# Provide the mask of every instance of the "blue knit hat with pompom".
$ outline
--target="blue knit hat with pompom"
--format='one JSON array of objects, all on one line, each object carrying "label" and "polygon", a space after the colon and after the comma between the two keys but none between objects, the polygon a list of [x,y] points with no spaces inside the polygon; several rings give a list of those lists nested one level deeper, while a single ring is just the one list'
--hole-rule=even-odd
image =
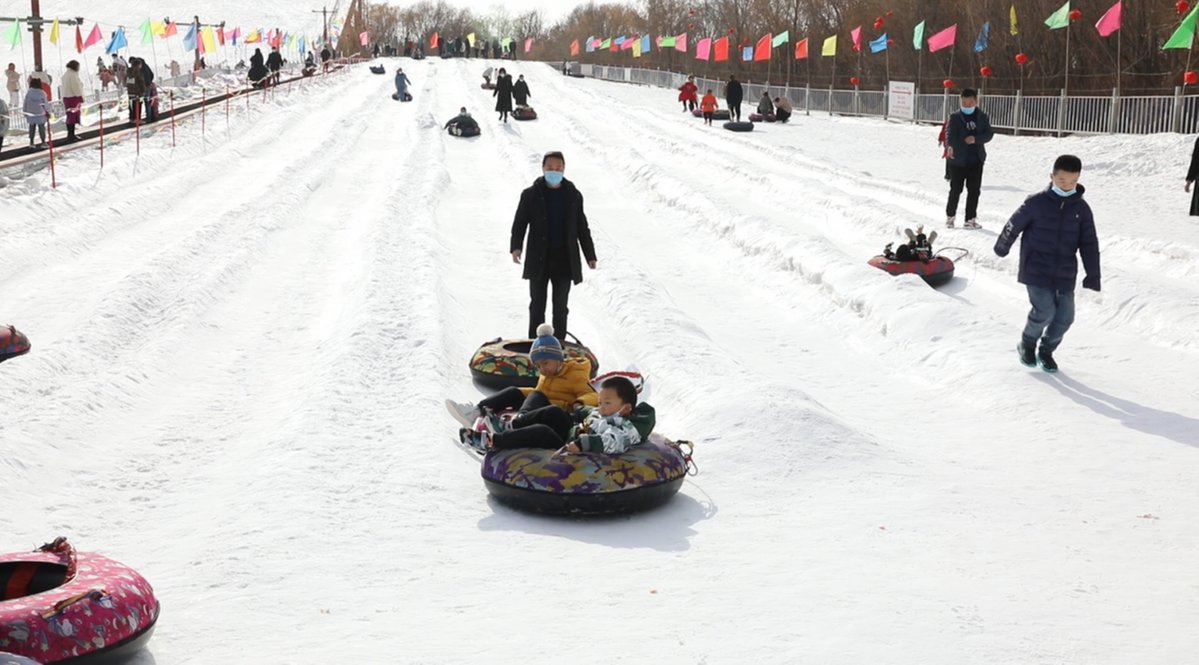
[{"label": "blue knit hat with pompom", "polygon": [[554,335],[554,330],[551,324],[543,323],[536,330],[537,336],[532,344],[530,353],[531,361],[536,362],[543,360],[565,360],[565,355],[561,343]]}]

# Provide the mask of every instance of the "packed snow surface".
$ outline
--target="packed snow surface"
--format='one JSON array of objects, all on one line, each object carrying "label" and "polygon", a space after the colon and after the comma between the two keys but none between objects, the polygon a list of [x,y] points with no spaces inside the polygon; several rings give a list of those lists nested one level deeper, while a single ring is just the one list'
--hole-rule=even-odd
[{"label": "packed snow surface", "polygon": [[[934,127],[812,114],[738,135],[681,113],[673,91],[562,77],[547,65],[507,63],[529,80],[539,121],[499,123],[478,61],[398,60],[414,83],[412,104],[391,101],[392,77],[356,70],[208,118],[205,135],[192,117],[172,150],[168,132],[110,146],[102,172],[95,152],[63,157],[54,191],[47,171],[5,172],[0,191],[0,323],[14,323],[33,339],[33,352],[0,366],[0,550],[29,549],[58,535],[135,567],[154,584],[164,607],[157,631],[140,663],[547,663],[569,658],[628,663],[1187,663],[1199,649],[1199,380],[1199,231],[1182,188],[1192,141],[1176,135],[1052,139],[998,136],[989,147],[978,231],[942,229],[945,186]],[[568,176],[583,192],[600,263],[572,293],[571,327],[610,370],[636,365],[649,376],[661,434],[694,440],[700,471],[667,506],[647,514],[603,520],[552,519],[516,513],[488,499],[476,462],[459,450],[442,399],[478,400],[465,363],[480,342],[526,331],[527,286],[507,253],[512,212],[547,150],[565,151]],[[1053,376],[1021,366],[1014,350],[1028,307],[1016,260],[991,253],[996,234],[1026,194],[1045,188],[1054,156],[1078,153],[1103,250],[1103,292],[1077,291],[1077,321],[1056,354],[1063,371]],[[892,278],[865,262],[921,222],[941,232],[937,244],[969,249],[951,285],[935,291],[915,277]],[[450,138],[440,126],[464,104],[482,122],[481,138]]]}]

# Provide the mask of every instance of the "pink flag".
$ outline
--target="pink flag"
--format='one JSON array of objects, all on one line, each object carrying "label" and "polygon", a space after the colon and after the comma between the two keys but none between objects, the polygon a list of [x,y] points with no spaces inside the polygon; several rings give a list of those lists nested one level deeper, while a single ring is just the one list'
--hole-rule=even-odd
[{"label": "pink flag", "polygon": [[89,48],[93,45],[102,41],[103,40],[103,36],[97,23],[93,28],[88,37],[84,43],[84,49]]},{"label": "pink flag", "polygon": [[656,45],[660,50],[662,43],[663,37],[660,35],[656,37]]},{"label": "pink flag", "polygon": [[698,41],[696,45],[696,59],[703,60],[710,60],[711,38],[705,38]]},{"label": "pink flag", "polygon": [[533,38],[526,38],[524,49],[526,53],[531,51],[533,43]]},{"label": "pink flag", "polygon": [[927,41],[929,52],[935,52],[944,48],[952,46],[955,43],[957,23],[929,37]]},{"label": "pink flag", "polygon": [[688,51],[687,44],[687,33],[676,36],[675,50],[686,53]]},{"label": "pink flag", "polygon": [[362,31],[359,35],[361,45],[365,46],[369,45],[369,33],[366,31]]},{"label": "pink flag", "polygon": [[856,53],[861,51],[861,27],[859,26],[850,31],[851,33],[853,49]]},{"label": "pink flag", "polygon": [[1118,1],[1104,13],[1096,24],[1096,29],[1102,37],[1107,37],[1121,28],[1122,10],[1122,2]]},{"label": "pink flag", "polygon": [[620,45],[620,50],[627,50],[632,49],[636,38],[630,37],[624,40]]}]

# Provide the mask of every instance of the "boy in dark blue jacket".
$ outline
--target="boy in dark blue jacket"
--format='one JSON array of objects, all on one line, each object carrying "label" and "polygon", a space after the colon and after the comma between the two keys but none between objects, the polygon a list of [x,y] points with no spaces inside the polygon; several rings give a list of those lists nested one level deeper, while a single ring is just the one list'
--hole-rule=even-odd
[{"label": "boy in dark blue jacket", "polygon": [[[1086,274],[1082,287],[1100,291],[1100,255],[1092,211],[1083,197],[1085,190],[1078,182],[1082,166],[1079,157],[1064,154],[1055,161],[1050,188],[1029,197],[1009,220],[993,249],[1001,258],[1008,254],[1017,237],[1023,236],[1021,240],[1018,281],[1026,285],[1032,307],[1018,349],[1023,364],[1036,367],[1038,359],[1045,372],[1055,372],[1059,368],[1052,355],[1074,320],[1074,292],[1078,269],[1077,256],[1081,255]],[[1039,353],[1035,348],[1039,337],[1041,342]]]}]

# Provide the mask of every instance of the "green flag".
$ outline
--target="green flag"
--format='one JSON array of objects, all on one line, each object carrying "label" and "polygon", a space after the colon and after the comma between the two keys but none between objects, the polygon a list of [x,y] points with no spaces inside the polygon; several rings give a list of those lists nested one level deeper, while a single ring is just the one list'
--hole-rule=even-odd
[{"label": "green flag", "polygon": [[21,42],[20,25],[18,21],[13,21],[9,28],[5,32],[2,38],[4,42],[8,43],[13,48],[17,47]]},{"label": "green flag", "polygon": [[662,37],[660,45],[661,48],[672,48],[676,46],[677,40],[676,36],[671,36],[667,37]]},{"label": "green flag", "polygon": [[611,38],[607,38],[601,43],[599,48],[602,49],[609,49],[611,45]]},{"label": "green flag", "polygon": [[1199,15],[1199,3],[1195,8],[1191,10],[1171,36],[1162,47],[1162,49],[1181,48],[1191,48],[1196,27],[1197,15]]},{"label": "green flag", "polygon": [[925,21],[922,20],[914,29],[913,36],[913,48],[917,50],[923,50],[923,43],[925,27]]},{"label": "green flag", "polygon": [[139,27],[142,38],[142,44],[153,44],[154,34],[151,21],[148,19]]},{"label": "green flag", "polygon": [[788,43],[789,39],[789,31],[784,31],[784,32],[775,36],[772,41],[772,48]]},{"label": "green flag", "polygon": [[1068,27],[1070,21],[1069,17],[1070,11],[1070,0],[1067,0],[1061,7],[1045,20],[1045,24],[1051,29],[1058,29]]}]

